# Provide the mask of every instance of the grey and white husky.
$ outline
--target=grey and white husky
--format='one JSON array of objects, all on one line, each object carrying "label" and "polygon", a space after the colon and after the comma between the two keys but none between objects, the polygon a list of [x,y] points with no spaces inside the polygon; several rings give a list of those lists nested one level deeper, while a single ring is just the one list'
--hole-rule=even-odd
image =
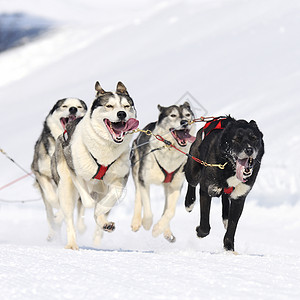
[{"label": "grey and white husky", "polygon": [[53,155],[52,170],[58,186],[58,194],[61,208],[63,212],[67,229],[67,243],[66,248],[73,249],[78,249],[73,218],[75,202],[80,195],[84,207],[93,207],[95,220],[98,226],[102,229],[109,232],[115,229],[114,223],[107,221],[106,215],[121,196],[127,181],[130,169],[130,163],[129,159],[130,149],[129,144],[132,136],[126,133],[137,128],[139,122],[136,119],[136,112],[133,101],[124,85],[119,81],[115,93],[104,91],[97,81],[95,87],[97,92],[94,100],[83,118],[67,126],[68,138],[61,136],[57,139],[55,154]]},{"label": "grey and white husky", "polygon": [[62,219],[59,213],[55,219],[55,217],[53,209],[59,209],[58,199],[56,193],[56,186],[53,180],[51,170],[51,156],[53,155],[55,148],[55,143],[57,139],[65,130],[68,123],[73,121],[79,117],[81,117],[86,113],[87,107],[84,101],[76,98],[66,98],[57,101],[45,119],[42,132],[35,145],[34,152],[34,156],[31,168],[36,178],[36,184],[40,191],[45,205],[49,229],[48,240],[52,239],[59,223],[61,223]]},{"label": "grey and white husky", "polygon": [[[136,190],[134,214],[131,225],[133,231],[138,231],[142,224],[147,231],[151,228],[153,220],[153,215],[151,209],[149,191],[150,184],[163,185],[165,193],[165,203],[164,212],[161,218],[153,228],[152,234],[155,238],[162,233],[169,242],[175,242],[176,238],[171,231],[170,226],[170,221],[174,217],[176,206],[184,180],[184,166],[187,160],[187,157],[174,149],[164,147],[162,142],[144,133],[141,133],[133,143],[132,152],[132,163],[133,177]],[[160,135],[165,139],[171,141],[176,147],[188,153],[191,145],[194,140],[195,125],[190,125],[189,122],[193,119],[194,115],[188,102],[183,103],[185,104],[179,106],[175,105],[164,107],[158,105],[159,113],[158,121],[149,124],[143,129],[152,131],[156,135]],[[143,219],[142,216],[142,207],[143,209]]]}]

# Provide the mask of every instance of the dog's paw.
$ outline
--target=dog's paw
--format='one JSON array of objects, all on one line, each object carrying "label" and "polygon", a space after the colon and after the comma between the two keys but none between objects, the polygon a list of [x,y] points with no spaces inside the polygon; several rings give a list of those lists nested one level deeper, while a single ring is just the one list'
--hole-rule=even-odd
[{"label": "dog's paw", "polygon": [[111,232],[115,230],[115,223],[113,222],[109,222],[105,224],[104,224],[102,228],[104,231]]},{"label": "dog's paw", "polygon": [[196,226],[197,237],[202,238],[207,237],[205,236],[209,235],[210,231],[210,229],[204,230],[200,228],[200,226],[198,226],[197,228]]},{"label": "dog's paw", "polygon": [[73,244],[67,244],[65,247],[65,249],[78,250],[79,250],[79,248],[77,244],[75,243],[71,243]]},{"label": "dog's paw", "polygon": [[151,227],[153,222],[153,217],[146,218],[144,217],[142,221],[142,224],[145,230],[150,230]]},{"label": "dog's paw", "polygon": [[142,224],[141,219],[137,220],[138,219],[134,219],[133,221],[132,219],[131,227],[132,231],[137,232],[140,228]]},{"label": "dog's paw", "polygon": [[230,238],[225,237],[223,243],[224,241],[224,249],[227,251],[233,251],[234,253],[234,244],[233,240],[229,239]]},{"label": "dog's paw", "polygon": [[192,204],[188,206],[189,205],[185,205],[185,207],[186,211],[190,213],[193,209],[195,205],[195,202],[193,203]]},{"label": "dog's paw", "polygon": [[54,240],[55,234],[53,233],[49,233],[47,237],[47,241],[50,242],[52,242]]},{"label": "dog's paw", "polygon": [[167,241],[171,243],[175,243],[176,242],[176,238],[172,233],[167,235],[165,233],[164,237]]}]

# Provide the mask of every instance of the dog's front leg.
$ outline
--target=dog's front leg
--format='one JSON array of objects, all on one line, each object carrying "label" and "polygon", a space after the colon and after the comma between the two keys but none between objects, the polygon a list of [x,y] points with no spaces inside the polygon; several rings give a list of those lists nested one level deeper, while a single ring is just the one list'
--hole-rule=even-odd
[{"label": "dog's front leg", "polygon": [[222,216],[224,228],[227,229],[228,227],[228,223],[229,209],[230,205],[229,196],[227,194],[223,194],[222,197]]},{"label": "dog's front leg", "polygon": [[140,187],[143,183],[137,178],[139,176],[134,176],[135,192],[135,198],[134,213],[131,224],[132,231],[136,232],[137,231],[138,231],[142,224],[142,199],[141,194]]},{"label": "dog's front leg", "polygon": [[190,212],[192,211],[195,204],[196,197],[195,194],[195,187],[189,184],[188,185],[188,189],[185,198],[185,207],[188,212]]},{"label": "dog's front leg", "polygon": [[211,203],[211,198],[208,194],[204,189],[200,187],[200,224],[196,229],[198,238],[203,238],[207,236],[210,232],[210,224],[209,219]]},{"label": "dog's front leg", "polygon": [[73,215],[74,215],[75,204],[78,198],[78,194],[70,178],[62,178],[58,186],[58,192],[60,204],[64,217],[67,229],[67,244],[65,247],[66,249],[79,250],[78,246],[76,242],[76,236],[74,224],[74,219]]},{"label": "dog's front leg", "polygon": [[143,215],[142,224],[145,230],[150,230],[151,227],[153,222],[153,216],[151,208],[150,197],[150,187],[149,185],[143,186],[141,184],[140,189],[140,193],[142,201],[143,207]]},{"label": "dog's front leg", "polygon": [[180,195],[180,188],[179,190],[176,184],[176,188],[171,185],[174,183],[170,183],[164,185],[166,200],[164,213],[159,221],[154,227],[152,233],[153,236],[156,237],[163,232],[166,239],[171,242],[175,242],[175,237],[172,233],[170,229],[170,222],[173,217],[174,217],[176,208],[177,201]]},{"label": "dog's front leg", "polygon": [[105,215],[110,211],[115,204],[117,200],[121,197],[123,190],[123,185],[119,185],[115,184],[110,186],[109,186],[108,190],[106,194],[101,200],[97,201],[97,202],[95,206],[94,217],[97,224],[105,231],[112,232],[115,228],[114,222],[108,222]]},{"label": "dog's front leg", "polygon": [[244,205],[246,197],[241,197],[237,199],[232,199],[231,202],[229,211],[228,224],[227,230],[223,241],[225,250],[235,251],[234,250],[234,238],[238,222],[243,210]]},{"label": "dog's front leg", "polygon": [[77,202],[77,228],[79,232],[79,233],[83,234],[85,232],[86,228],[86,226],[84,222],[85,210],[85,208],[82,202],[81,198],[79,198]]}]

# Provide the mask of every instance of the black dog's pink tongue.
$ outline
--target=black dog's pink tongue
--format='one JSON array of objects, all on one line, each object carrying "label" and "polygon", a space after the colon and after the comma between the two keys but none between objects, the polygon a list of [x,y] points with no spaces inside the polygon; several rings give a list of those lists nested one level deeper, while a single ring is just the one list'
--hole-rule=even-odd
[{"label": "black dog's pink tongue", "polygon": [[236,175],[238,179],[242,182],[246,182],[245,181],[243,177],[245,168],[249,167],[248,166],[248,158],[244,158],[246,159],[237,159],[236,166]]},{"label": "black dog's pink tongue", "polygon": [[196,138],[195,137],[190,135],[188,130],[177,130],[176,132],[176,136],[177,135],[179,139],[186,141],[190,141],[188,142],[192,143],[194,142]]}]

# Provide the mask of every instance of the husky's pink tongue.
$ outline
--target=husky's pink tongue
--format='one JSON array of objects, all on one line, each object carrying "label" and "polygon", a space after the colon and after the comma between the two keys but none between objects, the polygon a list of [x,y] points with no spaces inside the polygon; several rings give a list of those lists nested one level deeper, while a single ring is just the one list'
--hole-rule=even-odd
[{"label": "husky's pink tongue", "polygon": [[193,143],[196,139],[196,137],[190,135],[190,136],[187,140],[191,143]]},{"label": "husky's pink tongue", "polygon": [[184,141],[188,141],[188,142],[192,143],[194,142],[196,138],[195,137],[190,135],[188,131],[189,130],[177,130],[176,133],[179,138]]},{"label": "husky's pink tongue", "polygon": [[245,182],[246,180],[242,177],[244,177],[244,171],[248,164],[248,159],[246,158],[244,159],[237,159],[236,166],[236,176],[241,182]]},{"label": "husky's pink tongue", "polygon": [[124,131],[127,131],[125,132],[133,130],[137,128],[139,124],[139,121],[133,118],[130,118],[126,123],[124,129]]},{"label": "husky's pink tongue", "polygon": [[127,132],[133,130],[137,128],[139,124],[139,121],[133,118],[130,118],[125,124],[119,123],[112,123],[112,125],[113,129],[116,134],[121,134],[123,132]]}]

